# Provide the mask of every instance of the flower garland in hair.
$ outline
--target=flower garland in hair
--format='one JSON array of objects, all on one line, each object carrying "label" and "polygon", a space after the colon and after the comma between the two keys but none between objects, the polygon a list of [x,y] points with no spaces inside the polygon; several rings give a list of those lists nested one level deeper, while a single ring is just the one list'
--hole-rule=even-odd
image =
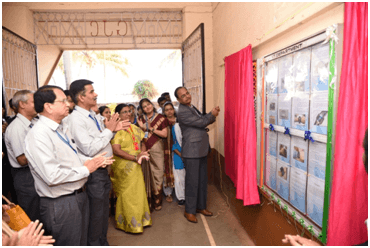
[{"label": "flower garland in hair", "polygon": [[131,135],[133,140],[134,149],[137,151],[139,150],[138,142],[137,141],[134,134],[131,125],[128,131]]}]

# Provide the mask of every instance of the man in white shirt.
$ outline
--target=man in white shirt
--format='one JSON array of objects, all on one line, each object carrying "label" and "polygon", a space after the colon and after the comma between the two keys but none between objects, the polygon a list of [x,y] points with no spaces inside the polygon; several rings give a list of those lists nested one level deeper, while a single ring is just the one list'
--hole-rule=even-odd
[{"label": "man in white shirt", "polygon": [[69,104],[67,99],[61,88],[57,86],[43,86],[37,90],[34,96],[35,102],[35,109],[40,115],[39,120],[27,135],[25,140],[26,148],[25,154],[31,168],[31,171],[35,181],[35,187],[37,192],[40,196],[40,219],[44,226],[46,232],[51,234],[56,241],[54,245],[69,245],[67,246],[87,245],[87,235],[89,211],[88,198],[85,189],[85,184],[90,173],[113,162],[112,157],[107,158],[100,155],[90,160],[78,153],[76,145],[69,131],[68,126],[62,123],[62,119],[68,115],[69,110],[68,108]]},{"label": "man in white shirt", "polygon": [[[97,95],[94,91],[93,82],[86,80],[75,80],[70,87],[70,91],[73,99],[76,104],[75,109],[69,117],[68,121],[72,136],[76,143],[78,150],[85,156],[91,158],[102,152],[107,152],[107,156],[112,156],[113,152],[110,142],[113,137],[113,132],[124,129],[127,130],[130,124],[128,120],[124,122],[119,121],[119,116],[116,112],[110,119],[105,121],[105,127],[99,123],[96,117],[96,113],[90,109],[97,104]],[[88,245],[94,246],[109,245],[107,239],[107,234],[109,214],[109,194],[111,187],[111,182],[106,168],[101,168],[90,175],[87,184],[87,191],[89,199],[90,208],[90,212],[88,236]]]},{"label": "man in white shirt", "polygon": [[17,111],[16,117],[7,128],[5,134],[5,142],[7,149],[9,161],[12,167],[11,170],[13,181],[18,203],[23,210],[25,211],[32,221],[34,221],[39,218],[39,197],[35,189],[34,182],[25,153],[25,138],[27,134],[31,129],[33,125],[32,121],[36,114],[34,106],[34,97],[33,92],[26,90],[22,90],[15,93],[12,101],[14,107]]}]

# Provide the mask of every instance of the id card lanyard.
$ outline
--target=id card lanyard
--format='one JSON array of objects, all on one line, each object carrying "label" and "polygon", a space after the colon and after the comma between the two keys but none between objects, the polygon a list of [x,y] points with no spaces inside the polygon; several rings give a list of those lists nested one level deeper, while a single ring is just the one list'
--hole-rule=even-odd
[{"label": "id card lanyard", "polygon": [[[147,132],[146,130],[144,138],[147,138],[149,134],[148,132],[149,128],[148,119],[146,113],[144,116],[146,121],[145,125],[146,123]],[[150,118],[150,122],[152,122],[155,116],[155,113],[153,113],[153,115],[151,119]]]}]

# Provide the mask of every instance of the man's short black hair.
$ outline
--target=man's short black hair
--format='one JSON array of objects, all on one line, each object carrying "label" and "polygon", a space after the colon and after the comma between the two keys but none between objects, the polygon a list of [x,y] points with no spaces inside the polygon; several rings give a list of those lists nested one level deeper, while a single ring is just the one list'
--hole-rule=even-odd
[{"label": "man's short black hair", "polygon": [[130,103],[131,104],[127,104],[130,108],[131,106],[135,108],[136,110],[136,106],[135,105]]},{"label": "man's short black hair", "polygon": [[72,98],[70,91],[71,90],[64,90],[64,94],[67,96],[70,96]]},{"label": "man's short black hair", "polygon": [[39,113],[43,112],[45,103],[54,103],[55,99],[56,99],[56,95],[53,90],[56,89],[63,91],[62,87],[50,85],[46,85],[41,87],[34,93],[34,104],[36,112]]},{"label": "man's short black hair", "polygon": [[177,99],[179,99],[179,97],[177,93],[179,89],[180,90],[182,88],[183,88],[187,89],[185,87],[181,86],[177,88],[176,87],[174,94]]},{"label": "man's short black hair", "polygon": [[70,87],[70,91],[71,97],[75,104],[77,105],[78,101],[78,95],[80,94],[84,96],[85,96],[86,91],[85,89],[85,85],[92,85],[93,83],[92,81],[84,79],[79,79],[81,80],[75,80],[75,81],[71,83]]},{"label": "man's short black hair", "polygon": [[121,103],[122,104],[118,104],[115,109],[115,113],[121,114],[120,113],[120,111],[125,107],[129,107],[129,105]]},{"label": "man's short black hair", "polygon": [[157,101],[159,105],[162,101],[166,101],[166,99],[165,98],[161,96],[162,97],[159,97]]},{"label": "man's short black hair", "polygon": [[168,93],[170,92],[165,92],[163,93],[162,93],[161,97],[165,97],[170,94]]}]

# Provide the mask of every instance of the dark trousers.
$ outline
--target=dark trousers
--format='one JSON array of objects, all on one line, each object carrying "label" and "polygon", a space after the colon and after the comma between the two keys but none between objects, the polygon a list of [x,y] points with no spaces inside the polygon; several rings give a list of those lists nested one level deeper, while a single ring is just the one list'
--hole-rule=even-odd
[{"label": "dark trousers", "polygon": [[203,157],[201,158],[184,158],[184,162],[186,171],[185,182],[185,211],[190,214],[196,214],[196,208],[201,210],[206,209],[207,195],[207,182],[208,178],[207,171],[207,157]]},{"label": "dark trousers", "polygon": [[86,183],[89,200],[90,210],[89,224],[88,233],[88,246],[104,246],[109,245],[107,240],[107,236],[109,215],[109,195],[111,188],[111,183],[110,178],[106,169],[98,169],[89,176],[87,184]]},{"label": "dark trousers", "polygon": [[39,210],[40,198],[35,189],[34,180],[29,167],[29,166],[17,169],[12,167],[11,171],[13,179],[14,187],[17,197],[18,204],[26,213],[32,221],[34,221],[40,218]]},{"label": "dark trousers", "polygon": [[53,245],[58,246],[87,246],[88,219],[89,215],[89,207],[87,194],[86,191],[81,193],[55,198],[51,198],[41,197],[40,202],[40,213],[41,217],[40,220],[44,225],[45,230],[48,235],[52,235],[56,241]]}]

